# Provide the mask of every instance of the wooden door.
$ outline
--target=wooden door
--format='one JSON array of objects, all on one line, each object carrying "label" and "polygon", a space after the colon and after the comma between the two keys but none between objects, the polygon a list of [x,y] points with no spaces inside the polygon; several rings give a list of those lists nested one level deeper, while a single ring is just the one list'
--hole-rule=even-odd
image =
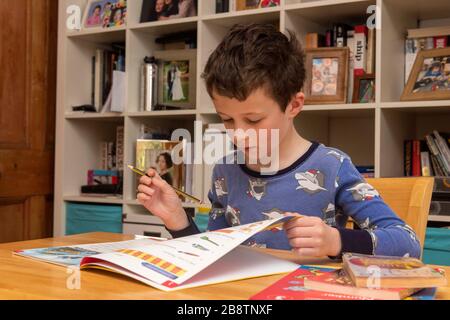
[{"label": "wooden door", "polygon": [[55,121],[56,89],[57,11],[58,0],[0,0],[0,243],[48,237],[52,235],[53,201],[54,141]]}]

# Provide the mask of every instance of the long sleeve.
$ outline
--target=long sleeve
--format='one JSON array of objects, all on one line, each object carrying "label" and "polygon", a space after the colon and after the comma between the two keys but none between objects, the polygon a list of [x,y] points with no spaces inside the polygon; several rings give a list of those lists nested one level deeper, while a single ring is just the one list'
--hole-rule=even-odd
[{"label": "long sleeve", "polygon": [[[215,165],[211,181],[211,187],[208,193],[208,198],[212,205],[209,215],[208,230],[217,230],[229,227],[226,220],[226,205],[225,207],[226,199],[228,194],[227,189],[225,178],[218,175],[218,169]],[[199,229],[190,215],[188,215],[189,225],[188,227],[182,230],[178,231],[172,231],[166,228],[172,236],[174,238],[178,238],[200,233]]]},{"label": "long sleeve", "polygon": [[343,250],[367,251],[368,246],[364,244],[369,240],[371,241],[371,254],[393,256],[401,256],[408,255],[412,257],[420,257],[421,251],[421,247],[414,231],[400,219],[382,199],[379,193],[363,179],[349,158],[344,158],[338,173],[336,181],[336,206],[337,212],[351,217],[362,230],[340,230],[342,241]]},{"label": "long sleeve", "polygon": [[218,166],[216,165],[213,171],[212,179],[211,184],[211,188],[208,194],[208,198],[212,205],[212,207],[209,215],[208,230],[212,231],[214,230],[218,230],[230,227],[226,220],[227,202],[228,193],[227,182],[224,176],[220,176]]}]

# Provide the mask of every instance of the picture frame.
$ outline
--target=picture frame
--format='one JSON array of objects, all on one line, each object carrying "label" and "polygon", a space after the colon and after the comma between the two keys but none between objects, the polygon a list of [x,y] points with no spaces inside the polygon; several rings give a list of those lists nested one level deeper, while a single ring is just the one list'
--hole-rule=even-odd
[{"label": "picture frame", "polygon": [[354,80],[354,88],[352,102],[355,103],[375,103],[375,75],[373,74],[366,74],[362,76],[356,76]]},{"label": "picture frame", "polygon": [[[198,0],[170,0],[170,4],[163,0],[142,0],[140,23],[159,21],[182,18],[193,17],[197,16],[198,12]],[[182,1],[185,3],[183,4],[179,3]]]},{"label": "picture frame", "polygon": [[158,108],[195,109],[196,103],[196,91],[197,49],[186,49],[184,50],[172,50],[156,51],[155,56],[158,66]]},{"label": "picture frame", "polygon": [[419,52],[416,59],[409,77],[407,84],[404,89],[401,97],[401,101],[441,100],[445,100],[450,99],[450,48],[423,50]]},{"label": "picture frame", "polygon": [[90,30],[98,30],[106,28],[119,27],[126,24],[127,16],[127,0],[88,0],[84,13],[82,23],[82,28]]},{"label": "picture frame", "polygon": [[148,169],[152,168],[157,171],[161,178],[174,187],[178,189],[184,189],[184,181],[183,180],[185,168],[185,164],[176,164],[173,157],[175,150],[180,150],[178,156],[183,157],[184,154],[183,141],[173,141],[149,139],[138,139],[136,142],[136,168],[146,172]]},{"label": "picture frame", "polygon": [[305,96],[305,104],[309,105],[326,104],[343,104],[347,103],[348,72],[349,64],[349,51],[348,47],[338,48],[324,48],[306,49],[305,52],[306,57],[305,61],[306,71],[306,78],[304,90]]},{"label": "picture frame", "polygon": [[281,0],[233,0],[231,1],[235,1],[236,12],[237,11],[239,11],[253,9],[264,8],[280,6]]}]

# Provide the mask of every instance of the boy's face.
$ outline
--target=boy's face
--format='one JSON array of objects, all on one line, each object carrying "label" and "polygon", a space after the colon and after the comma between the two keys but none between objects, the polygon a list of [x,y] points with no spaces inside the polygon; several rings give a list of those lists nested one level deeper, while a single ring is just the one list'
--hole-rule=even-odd
[{"label": "boy's face", "polygon": [[[298,99],[294,99],[297,103],[292,103],[287,107],[285,112],[282,111],[278,103],[265,93],[267,91],[262,88],[255,90],[244,102],[215,94],[213,101],[217,112],[221,118],[226,128],[234,130],[241,129],[245,132],[250,129],[255,130],[257,139],[251,139],[251,135],[245,134],[236,134],[231,137],[236,146],[243,150],[247,158],[250,152],[255,152],[258,156],[260,151],[265,155],[271,156],[272,140],[273,129],[278,130],[279,137],[278,141],[274,140],[274,151],[276,151],[288,134],[292,132],[293,126],[293,120],[300,111],[303,105],[303,94],[297,94],[301,96],[301,105],[298,104]],[[266,132],[260,130],[266,128]]]}]

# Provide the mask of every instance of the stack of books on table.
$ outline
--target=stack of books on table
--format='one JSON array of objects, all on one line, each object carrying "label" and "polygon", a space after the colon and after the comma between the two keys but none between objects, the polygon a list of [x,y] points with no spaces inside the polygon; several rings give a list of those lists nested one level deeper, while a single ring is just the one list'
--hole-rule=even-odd
[{"label": "stack of books on table", "polygon": [[255,300],[273,300],[277,299],[296,300],[399,300],[403,299],[420,300],[427,300],[434,299],[436,288],[447,285],[447,279],[443,270],[427,266],[417,259],[406,257],[402,258],[394,257],[374,256],[346,253],[343,257],[343,268],[339,269],[303,266],[250,299]]}]

